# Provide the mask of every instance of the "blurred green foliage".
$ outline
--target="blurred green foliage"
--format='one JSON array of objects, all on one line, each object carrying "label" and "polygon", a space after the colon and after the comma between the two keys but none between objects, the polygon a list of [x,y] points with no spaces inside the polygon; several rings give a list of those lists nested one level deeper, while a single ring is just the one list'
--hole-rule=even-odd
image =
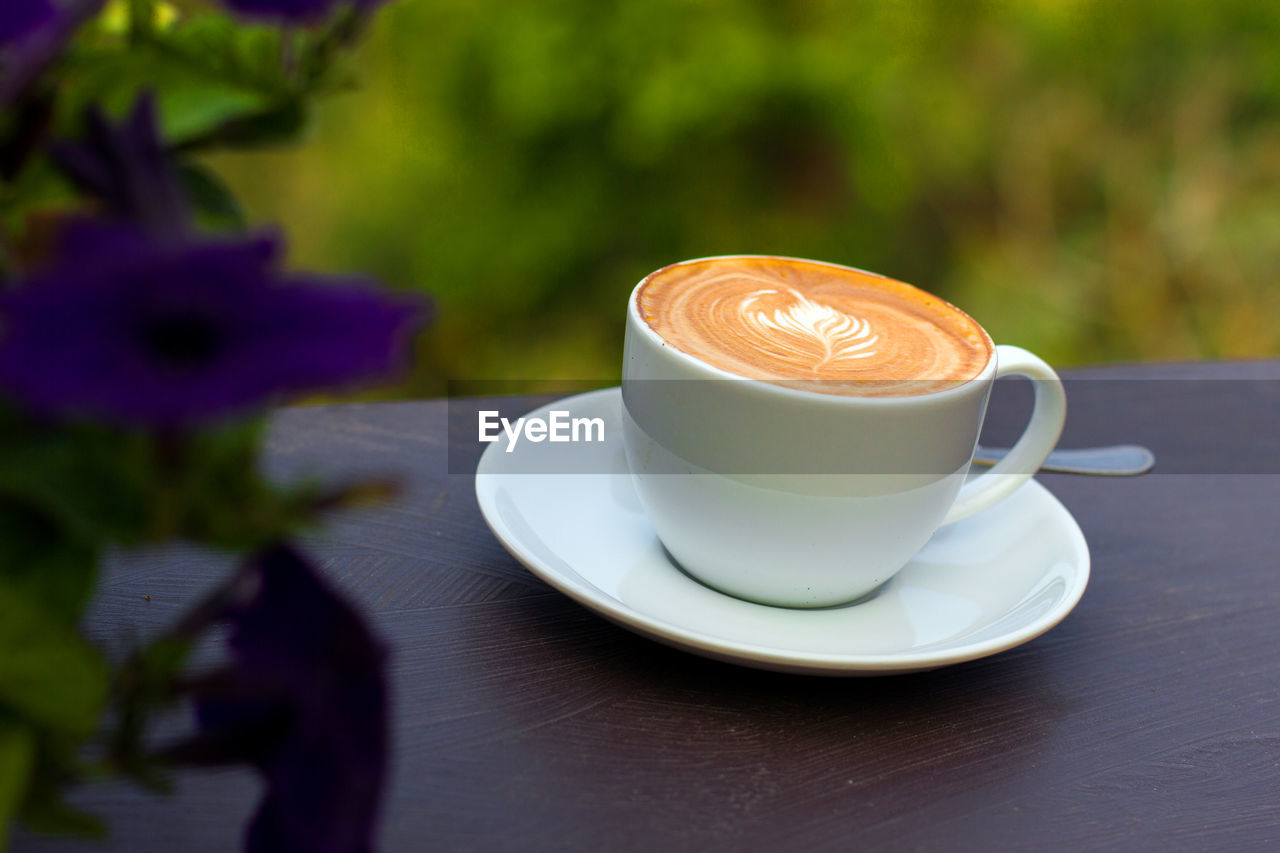
[{"label": "blurred green foliage", "polygon": [[355,63],[363,87],[326,103],[314,135],[301,151],[222,154],[213,163],[235,187],[253,221],[279,220],[289,229],[298,265],[373,271],[394,286],[434,293],[441,311],[405,393],[440,393],[449,378],[611,378],[617,375],[625,297],[642,274],[677,259],[733,252],[788,254],[845,263],[911,281],[966,308],[1002,342],[1024,345],[1057,363],[1280,355],[1280,11],[1268,0],[1112,2],[1082,0],[881,2],[702,0],[511,2],[507,0],[403,0],[384,9]]}]

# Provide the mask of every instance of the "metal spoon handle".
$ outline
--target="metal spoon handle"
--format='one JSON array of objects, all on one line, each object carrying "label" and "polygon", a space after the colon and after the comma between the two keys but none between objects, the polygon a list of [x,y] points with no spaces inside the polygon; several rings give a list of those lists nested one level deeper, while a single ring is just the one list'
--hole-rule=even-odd
[{"label": "metal spoon handle", "polygon": [[[1116,445],[1103,447],[1071,449],[1060,449],[1052,451],[1041,467],[1042,470],[1066,473],[1111,476],[1128,476],[1142,474],[1150,470],[1155,464],[1154,454],[1147,448],[1136,445]],[[974,463],[986,465],[993,465],[1009,453],[1009,448],[991,448],[979,446],[975,452]]]}]

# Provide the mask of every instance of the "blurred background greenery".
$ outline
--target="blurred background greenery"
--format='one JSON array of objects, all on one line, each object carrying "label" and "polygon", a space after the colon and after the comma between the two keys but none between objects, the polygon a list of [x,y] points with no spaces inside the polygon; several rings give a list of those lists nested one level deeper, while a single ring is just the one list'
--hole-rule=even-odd
[{"label": "blurred background greenery", "polygon": [[400,0],[385,7],[357,58],[361,87],[326,103],[303,149],[218,155],[214,163],[244,200],[253,221],[284,223],[298,266],[373,272],[394,287],[431,293],[440,312],[403,394],[443,394],[447,379],[611,379],[618,375],[625,297],[642,274],[677,259],[734,252],[788,254],[850,264],[907,280],[950,299],[981,321],[998,341],[1028,346],[1059,366],[1108,361],[1280,355],[1280,14],[1271,0],[1092,2],[1088,0],[882,2],[746,0]]}]

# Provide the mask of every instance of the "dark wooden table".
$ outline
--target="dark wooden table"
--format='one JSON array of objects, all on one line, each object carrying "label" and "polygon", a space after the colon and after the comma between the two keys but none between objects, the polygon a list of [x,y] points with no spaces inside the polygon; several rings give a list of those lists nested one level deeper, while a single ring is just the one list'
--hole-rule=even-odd
[{"label": "dark wooden table", "polygon": [[[281,411],[268,463],[281,476],[385,472],[403,477],[408,490],[395,504],[341,518],[307,547],[334,579],[362,602],[394,649],[395,765],[380,838],[385,850],[982,849],[1280,849],[1280,362],[1104,368],[1070,373],[1071,412],[1062,446],[1137,441],[1157,450],[1157,474],[1116,481],[1045,474],[1039,478],[1076,516],[1090,544],[1094,575],[1080,606],[1051,632],[1015,650],[959,666],[911,676],[847,679],[779,675],[701,659],[636,637],[585,610],[532,577],[492,539],[476,507],[472,476],[447,470],[445,402],[332,406]],[[19,836],[17,850],[220,851],[233,850],[259,791],[251,774],[232,771],[182,776],[170,801],[111,783],[84,789],[78,801],[110,818],[114,836],[103,846]],[[103,646],[165,626],[220,569],[216,559],[179,548],[124,561],[107,575],[90,626]],[[1014,383],[996,391],[985,441],[1005,441],[1019,429],[1029,396]]]}]

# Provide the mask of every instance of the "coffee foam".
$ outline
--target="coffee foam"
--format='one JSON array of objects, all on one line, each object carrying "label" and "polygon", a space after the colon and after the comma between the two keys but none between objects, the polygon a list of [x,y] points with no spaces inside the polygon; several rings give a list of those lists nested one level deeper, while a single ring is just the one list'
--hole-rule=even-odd
[{"label": "coffee foam", "polygon": [[732,374],[830,394],[862,396],[901,396],[931,393],[978,377],[994,351],[990,339],[977,323],[949,303],[910,285],[870,273],[811,261],[766,257],[730,257],[686,262],[661,269],[644,280],[637,298],[640,315],[659,336],[679,350]]}]

